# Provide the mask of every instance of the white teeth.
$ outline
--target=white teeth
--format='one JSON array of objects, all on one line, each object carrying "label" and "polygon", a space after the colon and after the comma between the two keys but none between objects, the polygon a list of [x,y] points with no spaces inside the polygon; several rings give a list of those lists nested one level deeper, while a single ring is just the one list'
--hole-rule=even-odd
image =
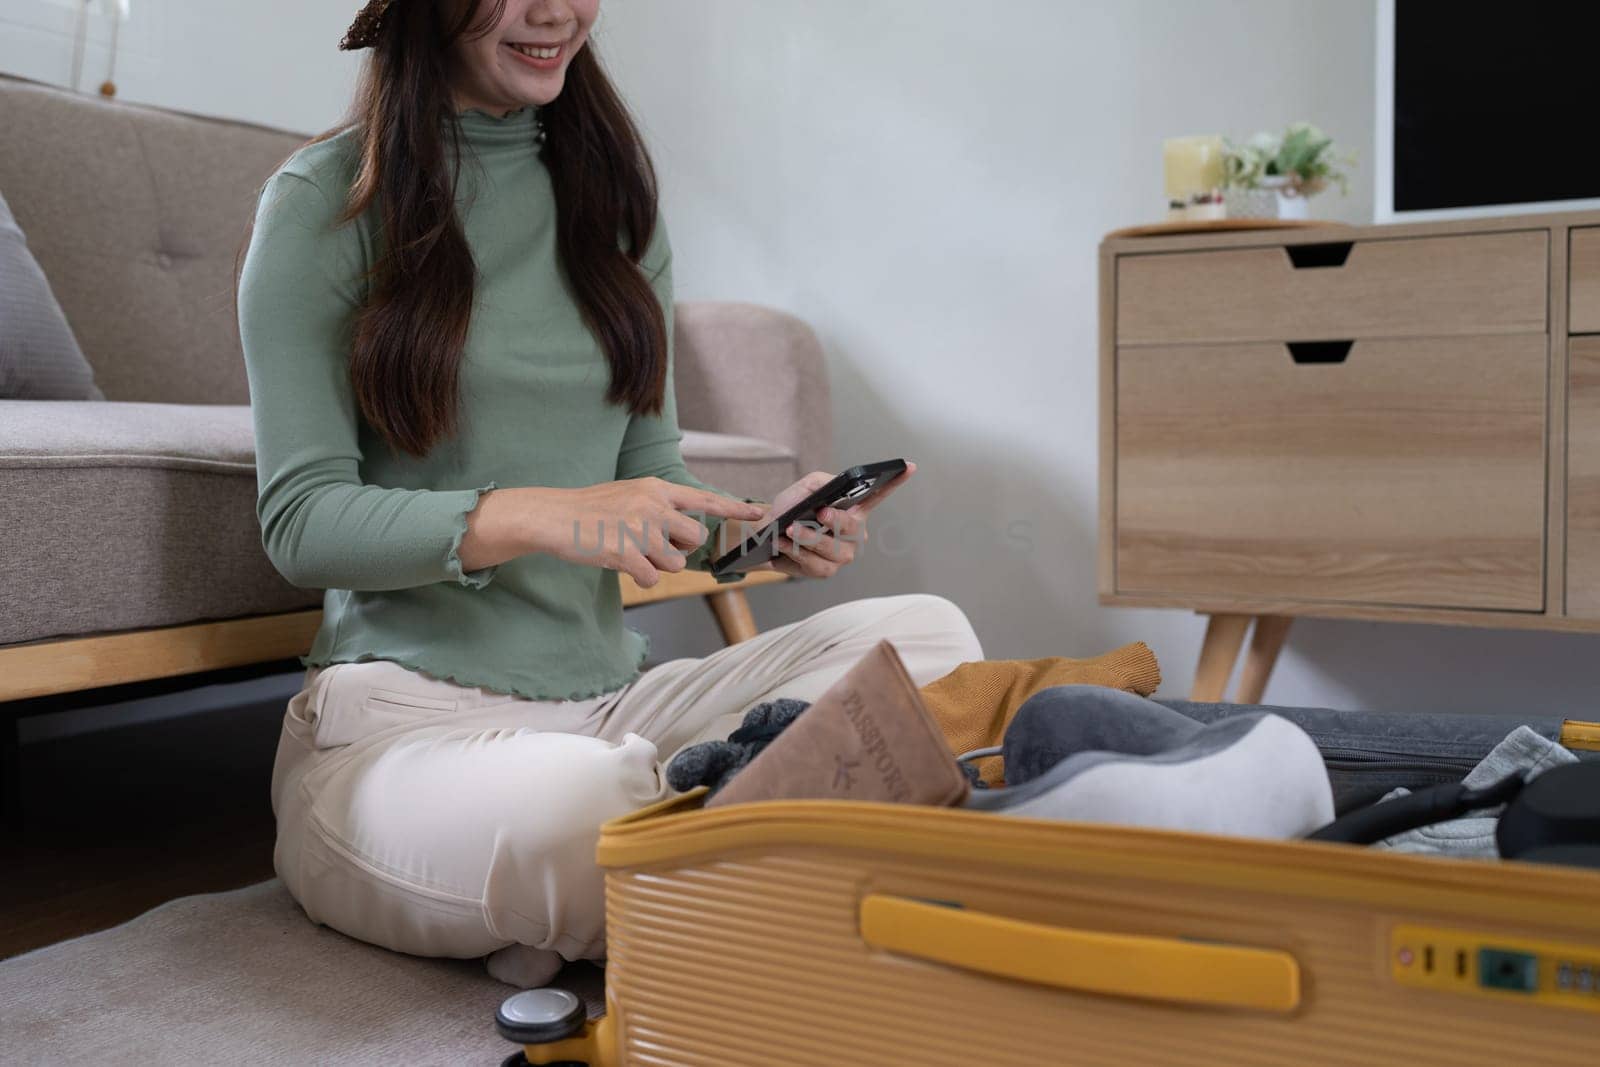
[{"label": "white teeth", "polygon": [[560,54],[560,47],[536,47],[517,44],[512,44],[513,48],[526,55],[533,57],[551,59]]}]

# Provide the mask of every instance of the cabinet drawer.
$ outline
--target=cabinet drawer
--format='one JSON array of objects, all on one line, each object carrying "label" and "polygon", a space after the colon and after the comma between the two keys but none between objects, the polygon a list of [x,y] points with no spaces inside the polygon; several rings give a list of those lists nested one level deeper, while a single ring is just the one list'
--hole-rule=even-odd
[{"label": "cabinet drawer", "polygon": [[1571,230],[1570,295],[1570,333],[1600,333],[1600,226]]},{"label": "cabinet drawer", "polygon": [[1549,286],[1546,230],[1417,238],[1365,240],[1308,246],[1278,246],[1119,256],[1117,260],[1117,344],[1124,345],[1545,332]]},{"label": "cabinet drawer", "polygon": [[1547,336],[1521,335],[1355,341],[1342,362],[1297,363],[1284,343],[1119,348],[1116,379],[1115,583],[1117,592],[1533,611],[1542,610],[1545,519]]},{"label": "cabinet drawer", "polygon": [[1569,342],[1566,511],[1567,515],[1567,591],[1566,612],[1573,617],[1600,619],[1600,337],[1577,337]]}]

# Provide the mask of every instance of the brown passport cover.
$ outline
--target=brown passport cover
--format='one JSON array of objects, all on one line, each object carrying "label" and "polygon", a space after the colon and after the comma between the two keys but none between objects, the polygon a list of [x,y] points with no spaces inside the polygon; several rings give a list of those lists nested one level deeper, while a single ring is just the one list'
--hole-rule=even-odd
[{"label": "brown passport cover", "polygon": [[971,787],[891,642],[883,638],[728,783],[704,802],[704,808],[758,800],[835,798],[863,801],[912,803],[951,806],[964,802]]}]

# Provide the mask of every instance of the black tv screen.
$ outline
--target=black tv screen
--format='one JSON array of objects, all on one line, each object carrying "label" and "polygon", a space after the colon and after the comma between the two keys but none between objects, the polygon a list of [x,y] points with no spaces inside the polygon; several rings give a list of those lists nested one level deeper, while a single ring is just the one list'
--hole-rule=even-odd
[{"label": "black tv screen", "polygon": [[1597,148],[1595,114],[1600,105],[1600,3],[1431,2],[1427,0],[1396,0],[1394,35],[1393,207],[1396,212],[1516,204],[1600,197],[1600,152]]}]

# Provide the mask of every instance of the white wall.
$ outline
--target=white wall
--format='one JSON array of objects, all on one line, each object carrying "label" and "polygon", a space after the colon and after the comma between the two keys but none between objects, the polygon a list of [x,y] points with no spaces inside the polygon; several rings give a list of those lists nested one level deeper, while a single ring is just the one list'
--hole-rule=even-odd
[{"label": "white wall", "polygon": [[[358,61],[336,47],[359,4],[352,0],[129,0],[130,19],[122,26],[114,74],[119,99],[305,131],[321,130],[337,121],[353,84]],[[76,0],[0,0],[0,71],[72,87],[73,37],[77,24]],[[110,69],[109,23],[94,0],[78,89],[94,94]]]},{"label": "white wall", "polygon": [[[1319,214],[1362,223],[1371,218],[1374,4],[1371,0],[1015,0],[1007,5],[928,0],[604,0],[599,47],[645,127],[662,177],[681,298],[738,298],[790,309],[813,324],[827,351],[836,405],[838,465],[903,454],[922,467],[914,481],[876,516],[867,558],[838,579],[751,594],[759,621],[769,627],[849,597],[914,590],[939,591],[967,608],[992,659],[1089,654],[1140,638],[1156,648],[1173,696],[1185,691],[1203,627],[1186,613],[1102,609],[1096,602],[1096,245],[1104,232],[1161,214],[1160,140],[1168,135],[1215,132],[1241,137],[1306,117],[1360,153],[1362,167],[1346,200],[1332,193],[1315,204]],[[1309,621],[1298,623],[1267,698],[1278,702],[1376,708],[1503,710],[1580,707],[1586,637]],[[355,63],[334,46],[355,3],[134,0],[135,17],[151,17],[149,62],[123,78],[124,97],[309,130],[330,124],[342,110]],[[635,613],[659,657],[704,654],[713,632],[701,606],[677,604]],[[1,20],[0,66],[26,73],[14,37]],[[1022,552],[1004,531],[1024,522],[1032,550]],[[66,67],[36,42],[27,62]]]}]

